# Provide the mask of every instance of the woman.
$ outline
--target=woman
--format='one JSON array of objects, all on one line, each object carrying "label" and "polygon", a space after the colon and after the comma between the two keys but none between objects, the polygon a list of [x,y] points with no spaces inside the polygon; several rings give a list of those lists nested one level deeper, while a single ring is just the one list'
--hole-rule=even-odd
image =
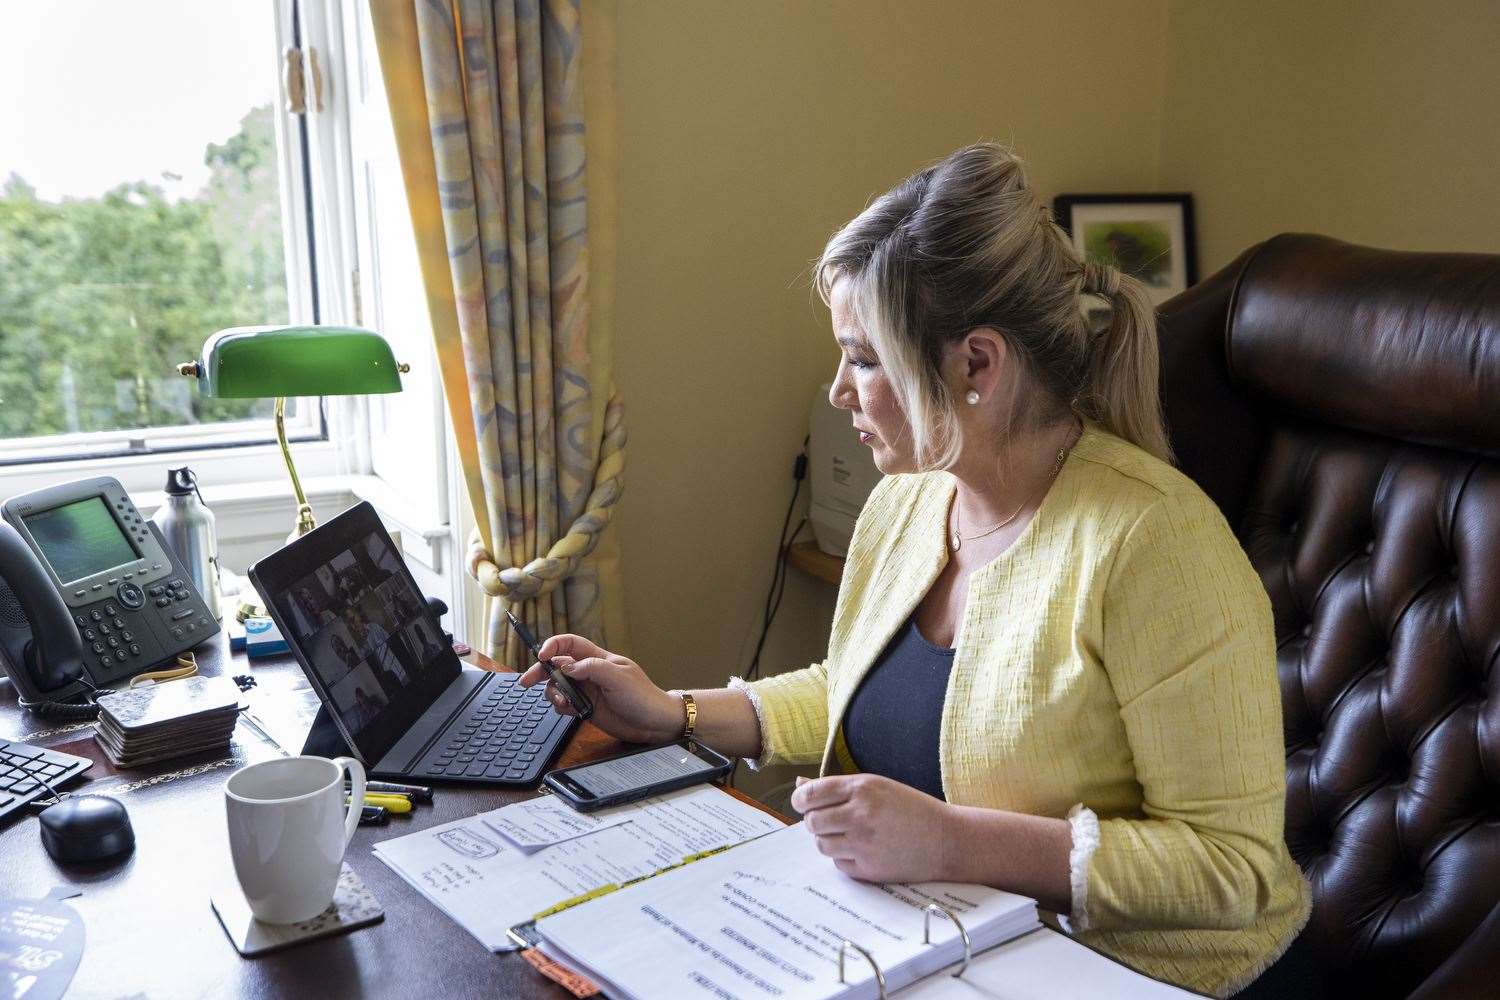
[{"label": "woman", "polygon": [[[869,497],[851,541],[826,660],[803,670],[716,690],[662,692],[636,664],[574,635],[553,636],[540,650],[586,687],[602,729],[631,742],[666,742],[682,735],[695,711],[697,736],[727,755],[821,766],[822,777],[800,785],[792,798],[825,855],[858,879],[975,881],[1027,895],[1065,915],[1082,940],[1149,974],[1221,997],[1245,988],[1281,957],[1308,917],[1309,892],[1282,839],[1284,776],[1271,614],[1264,590],[1215,505],[1171,465],[1159,410],[1154,316],[1143,286],[1106,265],[1082,264],[1006,149],[984,143],[960,150],[885,194],[831,239],[815,271],[843,355],[830,400],[847,411],[885,478]],[[1090,334],[1081,295],[1103,296],[1114,309],[1108,330]],[[1299,977],[1293,955],[1254,988],[1263,991]],[[522,684],[545,678],[533,665]]]}]

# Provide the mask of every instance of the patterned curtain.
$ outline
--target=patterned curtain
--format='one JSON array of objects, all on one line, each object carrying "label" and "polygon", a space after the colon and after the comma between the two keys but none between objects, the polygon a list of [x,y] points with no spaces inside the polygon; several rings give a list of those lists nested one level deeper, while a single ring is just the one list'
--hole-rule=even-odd
[{"label": "patterned curtain", "polygon": [[596,382],[602,369],[590,338],[580,19],[578,0],[371,0],[371,10],[412,213],[444,386],[478,530],[471,542],[470,569],[489,596],[484,651],[516,666],[528,659],[506,625],[503,612],[508,606],[542,636],[570,630],[605,642],[599,569],[589,556],[620,493],[624,438],[619,401]]}]

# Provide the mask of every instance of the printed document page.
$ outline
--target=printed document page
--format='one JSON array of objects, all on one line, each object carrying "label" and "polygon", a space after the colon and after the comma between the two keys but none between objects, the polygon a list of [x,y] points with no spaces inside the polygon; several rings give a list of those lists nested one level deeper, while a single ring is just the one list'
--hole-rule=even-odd
[{"label": "printed document page", "polygon": [[897,993],[898,1000],[1058,1000],[1060,977],[1065,977],[1068,996],[1109,998],[1113,1000],[1194,1000],[1201,995],[1149,978],[1046,927],[978,955],[960,979],[947,974],[931,976]]},{"label": "printed document page", "polygon": [[547,953],[592,977],[613,997],[682,997],[801,1000],[838,996],[873,997],[877,994],[874,972],[861,954],[851,951],[846,958],[846,987],[838,981],[839,944],[844,938],[866,949],[879,965],[891,990],[957,962],[963,955],[958,929],[943,916],[932,917],[930,945],[923,942],[924,907],[934,901],[954,913],[967,929],[976,951],[1036,928],[1035,901],[983,886],[937,883],[876,885],[847,877],[819,852],[813,838],[800,823],[731,850],[540,920],[537,926]]},{"label": "printed document page", "polygon": [[[445,824],[376,844],[374,851],[379,858],[492,951],[512,950],[506,931],[561,902],[612,884],[621,884],[681,863],[692,855],[743,842],[783,826],[775,817],[712,786],[699,786],[601,812],[599,829],[530,852],[514,845],[487,822],[504,809]],[[629,821],[606,826],[620,815]]]}]

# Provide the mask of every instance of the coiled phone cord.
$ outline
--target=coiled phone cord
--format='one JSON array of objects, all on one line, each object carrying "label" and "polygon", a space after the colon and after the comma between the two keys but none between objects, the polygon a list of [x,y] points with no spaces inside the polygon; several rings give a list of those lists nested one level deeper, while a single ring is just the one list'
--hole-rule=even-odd
[{"label": "coiled phone cord", "polygon": [[95,701],[98,689],[85,679],[82,680],[89,690],[83,695],[84,700],[80,702],[42,701],[29,701],[18,696],[18,703],[22,708],[44,718],[62,721],[92,720],[99,714],[99,707]]},{"label": "coiled phone cord", "polygon": [[[100,708],[95,700],[99,689],[84,679],[89,689],[82,702],[40,701],[29,701],[17,698],[21,707],[45,718],[68,721],[93,719],[98,715]],[[131,679],[128,686],[134,688],[150,683],[161,683],[197,675],[199,671],[194,654],[190,651],[176,656],[176,667],[143,673]]]}]

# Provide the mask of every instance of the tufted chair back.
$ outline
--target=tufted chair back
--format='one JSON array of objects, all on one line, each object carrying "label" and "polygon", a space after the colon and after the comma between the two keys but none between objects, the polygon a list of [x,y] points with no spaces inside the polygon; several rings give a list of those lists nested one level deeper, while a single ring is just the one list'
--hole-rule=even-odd
[{"label": "tufted chair back", "polygon": [[1220,506],[1260,574],[1274,607],[1287,760],[1286,841],[1313,886],[1314,910],[1305,935],[1340,997],[1500,995],[1500,537],[1500,255],[1395,252],[1361,247],[1318,236],[1284,234],[1252,248],[1218,273],[1164,305],[1160,321],[1164,404],[1178,463]]}]

